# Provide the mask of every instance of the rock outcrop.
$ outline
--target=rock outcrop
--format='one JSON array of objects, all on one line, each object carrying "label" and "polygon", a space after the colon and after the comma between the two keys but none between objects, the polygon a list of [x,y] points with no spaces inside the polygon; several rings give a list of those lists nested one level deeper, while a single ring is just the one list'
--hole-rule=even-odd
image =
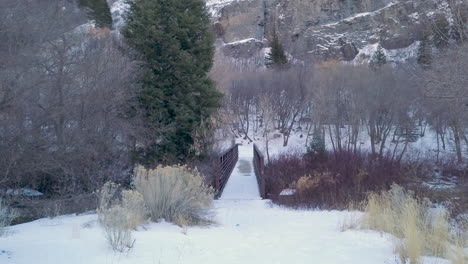
[{"label": "rock outcrop", "polygon": [[347,61],[364,60],[369,57],[379,43],[390,56],[390,60],[399,61],[408,59],[415,54],[414,50],[408,50],[417,48],[417,43],[422,37],[424,28],[428,26],[424,19],[437,15],[441,15],[450,19],[449,4],[444,0],[417,0],[411,1],[393,0],[207,0],[208,7],[212,13],[216,32],[219,39],[218,44],[219,51],[236,59],[246,59],[263,55],[268,44],[268,39],[273,29],[277,30],[287,53],[296,60],[306,61],[317,59],[335,59]]}]

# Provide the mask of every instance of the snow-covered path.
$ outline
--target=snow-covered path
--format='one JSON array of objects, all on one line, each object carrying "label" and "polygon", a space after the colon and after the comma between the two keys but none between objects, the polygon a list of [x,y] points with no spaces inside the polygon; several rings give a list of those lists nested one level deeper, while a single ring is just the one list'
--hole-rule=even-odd
[{"label": "snow-covered path", "polygon": [[246,145],[239,148],[239,161],[220,199],[214,202],[214,224],[206,227],[191,227],[184,229],[169,223],[153,223],[149,224],[132,233],[135,240],[134,248],[130,252],[123,254],[114,253],[108,246],[95,214],[76,216],[65,216],[52,219],[43,219],[13,227],[11,236],[0,237],[0,264],[104,264],[109,263],[136,264],[199,264],[273,264],[311,264],[378,264],[395,263],[395,256],[392,252],[391,240],[387,236],[371,231],[340,231],[340,223],[349,216],[349,212],[337,211],[321,211],[293,210],[276,206],[269,201],[260,199],[256,180],[252,166],[252,146]]},{"label": "snow-covered path", "polygon": [[220,198],[220,200],[257,200],[261,199],[259,193],[257,180],[253,168],[253,150],[252,145],[239,145],[239,159],[233,172],[228,181]]}]

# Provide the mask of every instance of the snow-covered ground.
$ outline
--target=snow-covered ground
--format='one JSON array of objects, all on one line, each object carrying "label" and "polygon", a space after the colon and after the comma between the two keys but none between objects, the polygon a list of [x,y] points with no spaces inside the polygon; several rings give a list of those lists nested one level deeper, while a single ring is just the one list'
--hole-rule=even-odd
[{"label": "snow-covered ground", "polygon": [[[270,133],[269,138],[269,149],[270,157],[276,157],[283,154],[304,154],[307,149],[307,145],[312,139],[311,135],[307,142],[307,131],[303,129],[302,131],[297,130],[292,132],[288,142],[287,146],[283,146],[283,135],[277,131]],[[437,149],[437,137],[434,131],[427,127],[423,137],[418,136],[415,142],[409,143],[405,152],[405,158],[410,159],[430,159],[435,160]],[[440,143],[440,158],[448,160],[455,158],[455,146],[452,133],[447,130],[446,141],[446,150],[442,149],[442,143]],[[371,148],[368,133],[365,127],[362,127],[358,137],[358,150],[365,152],[370,152]],[[249,133],[249,137],[254,141],[249,144],[256,143],[265,156],[266,154],[266,146],[265,139],[262,135],[261,129],[256,132],[253,130]],[[325,130],[325,141],[326,149],[332,151],[333,147],[329,134],[328,129]],[[393,151],[395,144],[392,140],[392,133],[387,140],[385,151]],[[347,146],[347,129],[343,127],[342,132],[342,145]],[[462,142],[463,155],[468,156],[468,147],[465,142]],[[242,138],[237,138],[235,143],[248,144],[249,141]],[[397,147],[397,154],[404,148],[404,143],[400,142]],[[227,146],[231,143],[231,138],[222,143]]]},{"label": "snow-covered ground", "polygon": [[235,264],[308,263],[340,264],[347,263],[366,264],[391,263],[394,258],[390,239],[375,232],[351,231],[339,232],[339,223],[347,213],[335,211],[295,211],[277,207],[264,200],[219,200],[215,202],[217,224],[209,227],[189,227],[185,235],[182,228],[168,223],[156,223],[150,224],[133,233],[136,240],[134,247],[129,253],[121,254],[114,253],[108,246],[104,238],[103,232],[97,223],[96,214],[77,216],[66,216],[53,219],[43,219],[14,227],[10,236],[0,238],[0,263],[49,264],[75,264],[136,263],[140,264],[213,263]]},{"label": "snow-covered ground", "polygon": [[[202,227],[192,227],[185,229],[166,222],[148,224],[133,233],[135,241],[134,248],[128,253],[114,253],[107,244],[95,214],[75,216],[64,216],[52,219],[43,219],[12,227],[10,235],[0,238],[0,263],[11,264],[64,264],[84,263],[89,264],[123,263],[154,264],[197,263],[250,264],[293,263],[341,264],[350,263],[363,264],[396,263],[392,248],[391,237],[372,231],[340,231],[340,224],[349,217],[350,212],[338,211],[323,211],[293,210],[272,205],[269,200],[259,200],[255,177],[251,170],[252,144],[240,145],[240,161],[220,200],[215,201],[214,225]],[[439,264],[448,263],[439,260]],[[353,212],[354,216],[361,214]]]}]

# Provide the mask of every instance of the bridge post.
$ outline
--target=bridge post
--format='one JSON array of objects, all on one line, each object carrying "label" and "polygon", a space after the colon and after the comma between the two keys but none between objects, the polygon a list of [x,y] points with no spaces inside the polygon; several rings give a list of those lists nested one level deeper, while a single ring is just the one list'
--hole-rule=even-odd
[{"label": "bridge post", "polygon": [[254,156],[253,158],[254,172],[255,172],[258,184],[260,196],[264,199],[266,198],[265,181],[264,173],[265,167],[264,159],[263,155],[258,148],[256,144],[254,144],[253,147]]}]

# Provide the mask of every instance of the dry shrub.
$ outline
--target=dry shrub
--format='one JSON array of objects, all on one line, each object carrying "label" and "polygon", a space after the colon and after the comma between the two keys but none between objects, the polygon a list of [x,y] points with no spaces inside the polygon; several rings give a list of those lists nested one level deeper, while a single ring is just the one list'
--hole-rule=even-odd
[{"label": "dry shrub", "polygon": [[468,254],[466,250],[465,249],[466,246],[468,246],[466,242],[463,238],[458,238],[455,242],[454,246],[449,248],[448,253],[448,259],[450,260],[451,264],[464,264],[468,263]]},{"label": "dry shrub", "polygon": [[348,211],[345,217],[340,221],[339,226],[340,231],[343,232],[349,230],[355,230],[361,228],[362,220],[361,221],[362,216],[362,212],[360,210],[361,206],[362,205],[358,204],[351,203],[348,208]]},{"label": "dry shrub", "polygon": [[326,171],[327,172],[316,172],[312,174],[315,176],[308,175],[310,176],[302,176],[298,181],[296,184],[296,189],[300,195],[306,195],[310,192],[315,190],[319,187],[325,185],[332,185],[336,184],[336,180],[334,179],[332,174],[330,172]]},{"label": "dry shrub", "polygon": [[8,230],[7,229],[15,218],[17,217],[17,211],[10,208],[5,205],[1,198],[0,199],[0,237],[6,235]]},{"label": "dry shrub", "polygon": [[433,222],[430,229],[428,233],[428,243],[430,246],[428,249],[430,255],[434,256],[443,257],[447,257],[447,251],[450,245],[449,243],[450,239],[450,234],[449,215],[444,208],[432,217]]},{"label": "dry shrub", "polygon": [[100,191],[99,198],[98,219],[104,229],[107,241],[114,251],[122,252],[130,250],[133,247],[135,240],[132,239],[131,231],[143,223],[145,215],[145,209],[142,196],[138,192],[131,190],[126,190],[122,192],[122,199],[117,199],[119,186],[112,183],[106,183]]},{"label": "dry shrub", "polygon": [[126,190],[122,192],[122,207],[127,213],[127,224],[130,229],[135,229],[139,226],[145,221],[146,211],[144,200],[142,195],[136,191],[132,190]]},{"label": "dry shrub", "polygon": [[214,195],[214,190],[206,185],[197,170],[190,170],[184,166],[180,166],[164,167],[160,166],[155,169],[148,170],[141,167],[137,168],[133,183],[137,191],[142,194],[146,205],[153,221],[157,221],[161,219],[175,223],[181,226],[204,223],[209,221]]},{"label": "dry shrub", "polygon": [[[421,221],[420,206],[416,200],[409,198],[405,205],[402,216],[401,221],[401,231],[403,234],[403,247],[398,247],[403,249],[404,253],[399,256],[403,256],[409,259],[410,264],[415,264],[419,263],[419,259],[423,254],[424,249],[425,239],[423,231],[424,227],[420,222]],[[404,258],[402,259],[403,263]]]},{"label": "dry shrub", "polygon": [[462,222],[460,228],[455,231],[457,232],[454,232],[454,241],[453,245],[449,247],[448,252],[448,258],[451,262],[453,264],[463,264],[468,263],[468,252],[466,249],[468,246],[468,223],[466,222]]},{"label": "dry shrub", "polygon": [[421,256],[426,255],[441,257],[447,257],[451,238],[447,211],[443,208],[433,208],[430,202],[425,199],[418,199],[413,192],[407,191],[400,186],[393,184],[389,191],[384,191],[379,194],[373,193],[369,195],[366,208],[366,214],[362,221],[362,226],[371,229],[392,234],[396,237],[394,245],[395,252],[398,254],[403,264],[408,260],[412,264],[419,263]]},{"label": "dry shrub", "polygon": [[129,226],[127,221],[128,213],[124,208],[118,205],[116,205],[104,211],[100,211],[100,222],[104,228],[106,238],[109,244],[114,251],[123,252],[130,250],[133,246],[135,241],[132,237],[131,230]]},{"label": "dry shrub", "polygon": [[[327,152],[320,155],[308,154],[304,156],[284,155],[269,163],[265,171],[265,181],[267,194],[274,202],[281,203],[279,195],[283,189],[299,188],[293,206],[341,209],[346,209],[350,202],[360,202],[367,199],[367,192],[376,192],[389,189],[392,183],[405,184],[425,173],[422,169],[416,170],[409,170],[415,165],[410,162],[404,164],[387,155],[377,156],[362,152],[344,151]],[[425,167],[421,163],[419,167]]]}]

